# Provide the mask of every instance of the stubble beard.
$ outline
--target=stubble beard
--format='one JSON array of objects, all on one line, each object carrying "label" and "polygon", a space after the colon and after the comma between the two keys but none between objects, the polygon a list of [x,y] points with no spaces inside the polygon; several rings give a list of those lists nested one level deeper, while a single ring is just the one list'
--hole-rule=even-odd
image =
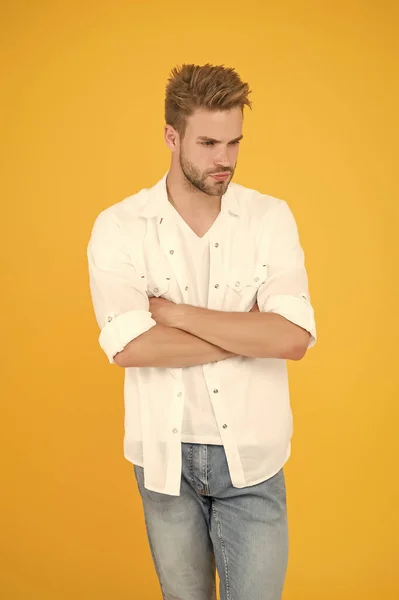
[{"label": "stubble beard", "polygon": [[209,174],[203,174],[191,163],[184,156],[181,151],[180,158],[180,165],[183,173],[187,181],[189,191],[196,191],[198,190],[210,196],[220,196],[225,193],[234,173],[229,170],[231,174],[229,178],[225,181],[217,182],[215,179],[213,183],[207,181]]}]

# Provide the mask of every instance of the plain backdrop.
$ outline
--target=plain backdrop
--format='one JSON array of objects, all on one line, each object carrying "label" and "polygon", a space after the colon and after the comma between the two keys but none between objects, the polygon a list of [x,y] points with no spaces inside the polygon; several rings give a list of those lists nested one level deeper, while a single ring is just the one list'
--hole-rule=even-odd
[{"label": "plain backdrop", "polygon": [[1,2],[2,91],[1,96],[1,343],[1,500],[0,597],[5,600],[159,600],[160,593],[147,542],[141,505],[131,466],[123,457],[123,370],[109,364],[98,344],[98,330],[89,294],[86,249],[93,223],[99,211],[158,181],[169,167],[169,153],[163,141],[164,88],[171,68],[184,62],[222,64],[235,68],[252,89],[253,111],[245,110],[244,134],[235,181],[287,201],[296,217],[305,254],[319,342],[300,363],[289,362],[294,427],[291,458],[286,466],[291,551],[283,600],[386,600],[399,597],[398,544],[398,332],[398,46],[399,4],[382,0],[203,2],[76,1]]}]

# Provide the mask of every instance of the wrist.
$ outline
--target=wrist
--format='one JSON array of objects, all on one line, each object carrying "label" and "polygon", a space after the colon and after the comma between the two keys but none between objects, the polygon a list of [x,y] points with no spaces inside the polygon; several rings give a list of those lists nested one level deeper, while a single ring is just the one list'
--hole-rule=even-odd
[{"label": "wrist", "polygon": [[184,331],[185,324],[187,321],[187,319],[192,313],[196,308],[192,306],[187,304],[178,304],[174,313],[173,317],[173,321],[171,324],[172,327],[183,330]]}]

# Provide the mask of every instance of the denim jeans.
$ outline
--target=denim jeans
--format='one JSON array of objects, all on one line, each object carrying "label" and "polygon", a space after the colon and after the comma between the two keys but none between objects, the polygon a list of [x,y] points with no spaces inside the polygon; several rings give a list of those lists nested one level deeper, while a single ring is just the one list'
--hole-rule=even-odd
[{"label": "denim jeans", "polygon": [[182,475],[180,496],[171,496],[144,489],[143,468],[134,464],[134,471],[142,501],[149,544],[164,600],[216,600],[216,567],[220,580],[220,600],[281,600],[288,558],[288,536],[285,480],[283,469],[267,480],[255,485],[239,489],[232,486],[223,445],[182,443]]}]

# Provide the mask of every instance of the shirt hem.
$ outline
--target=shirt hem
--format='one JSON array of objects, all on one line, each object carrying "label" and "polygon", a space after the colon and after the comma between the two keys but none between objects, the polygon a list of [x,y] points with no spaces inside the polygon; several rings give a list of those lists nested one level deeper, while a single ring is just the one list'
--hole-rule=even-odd
[{"label": "shirt hem", "polygon": [[212,439],[206,437],[202,438],[197,436],[195,436],[186,435],[181,437],[181,442],[184,443],[192,443],[215,445],[219,445],[224,446],[223,441],[219,438],[218,440]]}]

